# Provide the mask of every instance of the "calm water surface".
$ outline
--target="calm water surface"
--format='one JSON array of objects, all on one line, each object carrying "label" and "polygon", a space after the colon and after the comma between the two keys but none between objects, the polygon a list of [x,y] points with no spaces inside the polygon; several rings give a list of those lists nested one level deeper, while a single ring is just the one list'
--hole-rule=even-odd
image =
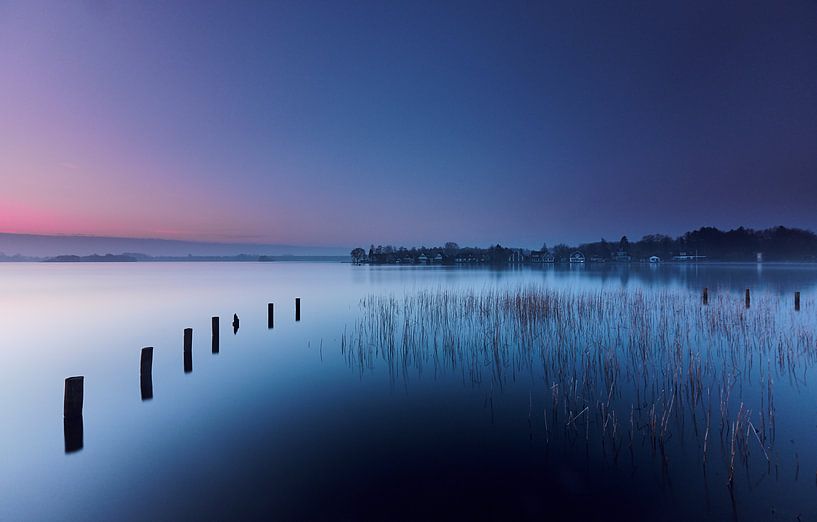
[{"label": "calm water surface", "polygon": [[[139,263],[131,264],[0,264],[0,392],[3,414],[0,424],[0,520],[229,520],[242,519],[319,520],[539,519],[720,520],[817,520],[817,378],[810,356],[774,371],[776,435],[768,461],[755,441],[747,463],[736,466],[733,489],[726,487],[729,440],[724,443],[713,425],[709,464],[701,465],[701,440],[690,427],[672,428],[663,458],[640,438],[614,457],[582,429],[544,426],[552,388],[536,364],[505,367],[499,376],[469,380],[449,365],[402,368],[397,378],[381,357],[360,365],[343,346],[361,325],[360,300],[368,296],[411,296],[423,291],[485,292],[534,285],[575,294],[613,295],[617,292],[672,295],[698,302],[702,287],[710,287],[710,308],[743,306],[743,289],[751,287],[753,304],[747,314],[768,314],[776,328],[798,331],[809,343],[817,331],[817,268],[805,266],[710,265],[706,266],[558,267],[514,270],[372,267],[324,263]],[[75,426],[70,444],[82,448],[67,453],[62,411],[64,378],[85,375],[85,403],[79,443]],[[154,346],[152,400],[141,400],[138,356],[144,346]],[[757,402],[764,384],[747,376],[770,361],[756,360],[733,392],[733,401]],[[193,329],[192,372],[185,373],[181,334],[187,326]],[[211,316],[221,316],[219,354],[211,353]],[[275,327],[267,329],[267,302],[275,302]],[[302,298],[302,321],[294,321],[294,297]],[[793,310],[793,292],[802,291],[800,313]],[[234,312],[241,319],[235,335],[230,324]]]}]

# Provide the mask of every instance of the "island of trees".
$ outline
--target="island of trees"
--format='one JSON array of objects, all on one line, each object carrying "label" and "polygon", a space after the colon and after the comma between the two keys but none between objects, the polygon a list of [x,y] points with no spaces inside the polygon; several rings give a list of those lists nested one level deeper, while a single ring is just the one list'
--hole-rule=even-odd
[{"label": "island of trees", "polygon": [[711,227],[703,227],[674,238],[662,234],[647,235],[637,241],[630,241],[625,235],[617,241],[604,240],[572,246],[561,243],[550,248],[545,244],[538,250],[504,247],[498,244],[487,248],[463,247],[451,242],[435,247],[403,247],[372,245],[367,250],[359,246],[351,251],[352,262],[360,264],[441,264],[446,265],[483,264],[584,262],[693,262],[716,261],[745,262],[765,261],[780,262],[817,262],[817,234],[808,230],[778,226],[773,228],[758,230],[742,227],[726,231]]}]

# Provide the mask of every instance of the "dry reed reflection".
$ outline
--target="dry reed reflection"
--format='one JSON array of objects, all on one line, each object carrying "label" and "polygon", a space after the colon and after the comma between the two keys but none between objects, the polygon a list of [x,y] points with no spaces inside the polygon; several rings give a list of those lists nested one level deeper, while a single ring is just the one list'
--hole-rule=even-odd
[{"label": "dry reed reflection", "polygon": [[504,290],[425,290],[402,296],[371,295],[360,300],[361,316],[352,331],[342,336],[342,350],[348,363],[364,373],[382,361],[388,368],[392,381],[407,380],[411,372],[460,372],[464,384],[489,386],[491,392],[528,375],[542,384],[530,392],[544,405],[541,409],[545,440],[599,445],[603,455],[617,461],[624,448],[634,460],[634,451],[644,447],[667,467],[669,447],[679,448],[692,439],[703,470],[714,463],[723,466],[728,486],[734,483],[736,466],[755,463],[764,474],[781,465],[779,454],[774,451],[778,427],[774,384],[783,378],[792,388],[802,386],[817,357],[817,336],[813,322],[801,321],[787,299],[765,294],[755,295],[750,309],[735,295],[707,295],[708,306],[702,305],[700,295],[684,291],[556,290],[534,285]]}]

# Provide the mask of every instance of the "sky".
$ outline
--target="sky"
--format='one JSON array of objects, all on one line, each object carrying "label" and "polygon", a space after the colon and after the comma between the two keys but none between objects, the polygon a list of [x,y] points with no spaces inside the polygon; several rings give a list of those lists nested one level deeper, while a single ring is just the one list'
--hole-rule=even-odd
[{"label": "sky", "polygon": [[405,1],[141,2],[0,0],[0,232],[98,235],[212,241],[337,246],[380,244],[430,245],[453,241],[474,246],[495,243],[524,247],[658,233],[678,234],[702,226],[797,226],[817,230],[817,5],[814,1],[554,2]]}]

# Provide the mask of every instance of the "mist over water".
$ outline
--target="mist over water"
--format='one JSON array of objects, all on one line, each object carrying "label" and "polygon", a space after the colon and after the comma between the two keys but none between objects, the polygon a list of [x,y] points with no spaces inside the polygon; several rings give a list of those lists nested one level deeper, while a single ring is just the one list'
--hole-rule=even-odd
[{"label": "mist over water", "polygon": [[[245,517],[312,520],[477,518],[501,520],[561,516],[640,520],[790,520],[816,518],[817,427],[814,358],[817,348],[817,267],[793,265],[582,266],[508,269],[423,267],[373,267],[326,263],[134,263],[61,265],[13,264],[0,266],[0,361],[4,419],[0,426],[0,488],[9,493],[0,505],[0,520],[221,520]],[[703,383],[710,385],[713,404],[707,464],[702,464],[702,437],[692,425],[687,372],[674,382],[672,358],[677,331],[684,331],[682,348],[700,356]],[[630,405],[648,401],[632,399],[635,368],[626,331],[638,320],[650,325],[644,344],[651,353],[644,392],[656,406],[658,425],[667,409],[662,447],[651,442],[648,410],[637,413],[632,444],[629,437]],[[735,423],[741,401],[760,432],[759,411],[768,409],[768,379],[773,380],[774,440],[767,419],[763,444],[741,429],[731,490],[728,486],[731,439],[721,433],[718,387],[726,374],[731,384],[729,419]],[[80,427],[63,425],[63,379],[75,375],[85,376],[85,402]],[[596,355],[620,369],[610,410],[599,414],[597,402],[608,388],[603,372],[583,381],[581,372],[597,363]],[[482,317],[476,305],[489,296],[513,296],[522,291],[534,299]],[[153,347],[151,397],[145,400],[139,361],[142,347]],[[564,390],[573,377],[592,385],[571,394]],[[219,316],[218,354],[211,339],[212,316]],[[183,348],[183,329],[193,328],[189,360]],[[395,323],[387,336],[372,329],[384,319]],[[660,389],[667,382],[681,385],[675,399]],[[534,317],[525,315],[547,298],[549,309]],[[267,303],[275,302],[274,328],[268,328]],[[794,312],[793,292],[801,291],[801,311]],[[295,322],[295,298],[301,298],[301,321]],[[524,315],[530,336],[515,330]],[[751,288],[751,308],[744,308],[744,289]],[[766,336],[738,350],[763,328]],[[418,304],[424,295],[432,298],[427,312]],[[702,288],[709,288],[709,305],[701,305]],[[554,409],[553,383],[563,390]],[[603,433],[599,423],[617,413]],[[500,335],[495,356],[492,335]],[[233,315],[241,319],[234,334]]]}]

